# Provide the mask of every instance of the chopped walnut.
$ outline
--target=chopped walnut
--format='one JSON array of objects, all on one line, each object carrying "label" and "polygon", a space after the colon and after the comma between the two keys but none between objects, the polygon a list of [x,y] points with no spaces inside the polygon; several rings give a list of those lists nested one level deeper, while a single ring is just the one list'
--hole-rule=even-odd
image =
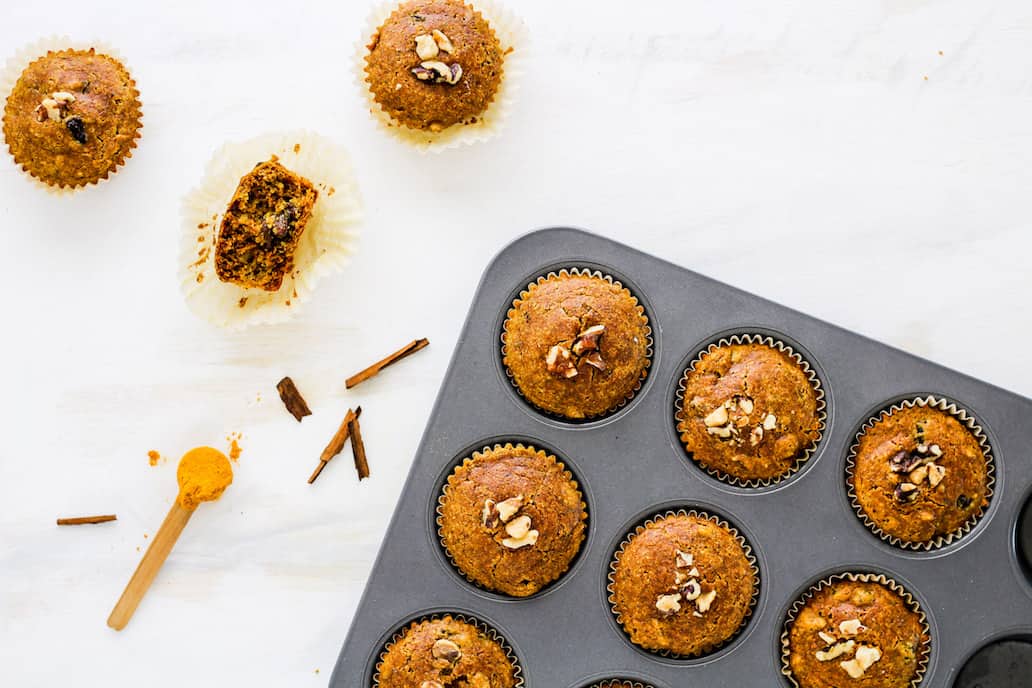
[{"label": "chopped walnut", "polygon": [[512,549],[519,549],[526,546],[531,546],[537,543],[539,535],[539,530],[530,529],[522,538],[506,538],[502,540],[502,545],[507,548]]},{"label": "chopped walnut", "polygon": [[605,326],[600,324],[588,327],[577,335],[570,348],[562,344],[555,344],[546,355],[546,367],[549,372],[560,375],[566,378],[574,378],[578,373],[578,368],[582,362],[600,371],[604,371],[607,367],[599,349],[599,338],[605,333]]},{"label": "chopped walnut", "polygon": [[432,37],[440,51],[450,54],[454,53],[454,46],[448,37],[441,31],[435,28],[431,33]]},{"label": "chopped walnut", "polygon": [[561,344],[557,344],[550,349],[546,356],[546,367],[548,372],[558,374],[566,378],[570,378],[575,377],[578,373],[576,364],[573,360],[570,350],[565,346]]},{"label": "chopped walnut", "polygon": [[431,651],[433,657],[437,659],[441,659],[454,664],[461,658],[462,654],[458,645],[453,641],[446,639],[439,639],[433,645]]},{"label": "chopped walnut", "polygon": [[851,640],[848,640],[837,643],[826,650],[817,651],[815,654],[816,659],[821,662],[830,661],[842,655],[852,651],[855,646],[855,641]]},{"label": "chopped walnut", "polygon": [[426,34],[415,36],[415,41],[416,45],[415,50],[421,60],[430,60],[438,56],[439,52],[439,47],[433,36]]},{"label": "chopped walnut", "polygon": [[605,326],[600,324],[589,327],[582,331],[576,338],[572,347],[572,352],[577,356],[581,356],[590,351],[597,351],[599,348],[599,340],[605,331]]},{"label": "chopped walnut", "polygon": [[697,610],[701,613],[707,612],[717,595],[716,590],[710,590],[710,591],[700,596],[696,601]]},{"label": "chopped walnut", "polygon": [[712,428],[725,425],[728,421],[728,414],[726,406],[720,405],[704,418],[704,423],[707,427]]},{"label": "chopped walnut", "polygon": [[854,618],[842,621],[839,625],[839,632],[848,636],[855,635],[861,631],[866,630],[859,619]]},{"label": "chopped walnut", "polygon": [[657,597],[655,605],[660,614],[664,616],[669,616],[677,613],[682,608],[680,603],[681,597],[679,593],[663,594]]},{"label": "chopped walnut", "polygon": [[928,479],[929,485],[933,488],[937,487],[940,484],[944,477],[946,472],[946,467],[933,463],[928,465]]},{"label": "chopped walnut", "polygon": [[521,539],[530,531],[532,522],[529,516],[524,515],[515,518],[506,525],[505,530],[508,535],[516,539]]},{"label": "chopped walnut", "polygon": [[855,654],[853,659],[846,661],[840,662],[840,666],[848,673],[851,678],[856,679],[861,678],[867,669],[881,658],[881,652],[877,647],[864,645],[860,645],[856,650]]},{"label": "chopped walnut", "polygon": [[694,558],[692,554],[677,549],[675,556],[675,565],[680,568],[684,568],[691,567],[694,563]]}]

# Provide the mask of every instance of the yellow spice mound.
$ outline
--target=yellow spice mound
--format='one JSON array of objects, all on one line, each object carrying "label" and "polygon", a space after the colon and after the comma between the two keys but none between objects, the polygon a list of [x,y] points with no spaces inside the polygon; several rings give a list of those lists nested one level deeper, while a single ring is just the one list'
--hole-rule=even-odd
[{"label": "yellow spice mound", "polygon": [[229,459],[219,450],[209,447],[198,447],[187,452],[180,461],[177,471],[177,478],[179,486],[178,502],[183,507],[191,510],[196,508],[200,502],[217,500],[232,482],[233,474]]}]

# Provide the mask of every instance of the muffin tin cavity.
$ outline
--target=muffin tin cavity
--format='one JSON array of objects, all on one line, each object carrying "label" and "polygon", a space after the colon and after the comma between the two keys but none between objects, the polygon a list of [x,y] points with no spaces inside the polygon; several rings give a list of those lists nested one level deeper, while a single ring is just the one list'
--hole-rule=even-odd
[{"label": "muffin tin cavity", "polygon": [[[547,594],[562,584],[564,580],[575,572],[591,540],[592,530],[591,506],[587,488],[579,476],[579,472],[565,454],[539,441],[524,437],[506,437],[485,441],[468,447],[466,451],[458,455],[438,479],[436,492],[430,506],[431,529],[434,534],[434,543],[442,564],[461,581],[464,586],[472,586],[479,594],[499,600],[525,601],[537,598]],[[583,537],[577,550],[570,559],[567,569],[534,593],[527,595],[508,594],[492,589],[477,581],[473,575],[462,570],[445,544],[445,538],[442,533],[443,506],[449,479],[457,470],[475,457],[506,449],[534,452],[535,459],[553,458],[568,479],[576,486],[586,515],[583,521]],[[525,515],[528,520],[528,526],[533,529],[536,524],[525,512],[526,506],[522,499],[517,502],[517,495],[505,494],[507,504],[492,504],[487,515],[498,521],[496,528],[503,529]],[[521,549],[520,543],[512,542],[513,548],[505,550],[507,553]],[[474,515],[478,519],[484,517],[485,512],[481,510]]]},{"label": "muffin tin cavity", "polygon": [[[801,347],[783,335],[741,330],[715,336],[693,351],[688,359],[680,365],[673,396],[673,430],[676,443],[684,453],[689,463],[709,476],[734,487],[754,489],[771,487],[790,479],[806,467],[819,450],[824,436],[828,418],[825,386],[810,356]],[[775,475],[759,477],[733,475],[717,466],[705,465],[693,455],[682,438],[682,423],[703,422],[710,440],[738,448],[747,455],[770,456],[775,443],[784,437],[785,419],[779,419],[744,389],[725,399],[722,406],[706,407],[707,415],[701,419],[692,418],[689,407],[691,399],[685,399],[690,375],[700,374],[703,359],[743,346],[754,346],[762,353],[770,349],[769,364],[782,363],[786,358],[798,368],[796,376],[811,389],[815,427],[810,430],[812,437],[803,440],[788,468]],[[761,387],[754,396],[765,396],[766,390]],[[748,385],[748,375],[743,373],[742,378]]]},{"label": "muffin tin cavity", "polygon": [[[656,327],[651,308],[641,290],[625,277],[603,265],[580,261],[576,263],[553,265],[537,271],[513,291],[502,307],[498,323],[500,344],[498,360],[502,376],[521,405],[538,417],[568,426],[593,425],[607,420],[629,408],[645,391],[654,376],[651,372],[656,364]],[[516,374],[504,361],[511,346],[508,324],[519,308],[526,308],[533,288],[572,277],[588,277],[597,278],[626,291],[636,304],[637,316],[644,321],[644,336],[645,362],[640,374],[623,396],[601,412],[587,411],[582,418],[545,408],[532,400],[520,386]],[[578,379],[590,376],[609,374],[621,361],[605,361],[605,338],[615,336],[605,330],[605,321],[609,319],[611,331],[618,323],[612,323],[613,312],[604,317],[592,308],[577,315],[583,320],[584,330],[570,341],[559,341],[541,357],[541,367],[552,372],[546,380],[563,384],[562,375],[568,374]],[[594,331],[600,323],[604,330],[599,334]],[[591,394],[590,386],[582,393]],[[624,322],[623,326],[628,329],[631,324]],[[544,387],[539,379],[537,387]]]},{"label": "muffin tin cavity", "polygon": [[1032,634],[1024,634],[1004,637],[990,642],[980,648],[962,665],[951,688],[1027,688],[1032,677]]},{"label": "muffin tin cavity", "polygon": [[1026,498],[1015,527],[1015,544],[1019,562],[1021,569],[1030,585],[1032,585],[1032,491]]}]

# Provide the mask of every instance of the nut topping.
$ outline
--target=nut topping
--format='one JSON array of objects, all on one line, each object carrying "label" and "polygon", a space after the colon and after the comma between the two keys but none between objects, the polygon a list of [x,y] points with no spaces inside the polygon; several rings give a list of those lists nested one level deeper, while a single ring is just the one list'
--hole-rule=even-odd
[{"label": "nut topping", "polygon": [[844,635],[850,636],[855,635],[859,632],[866,629],[859,620],[854,618],[843,621],[839,624],[839,631]]},{"label": "nut topping", "polygon": [[696,601],[697,610],[701,613],[706,613],[717,596],[716,590],[710,590],[710,591],[700,596]]},{"label": "nut topping", "polygon": [[693,566],[694,562],[694,558],[692,554],[677,549],[675,556],[675,565],[679,568],[687,568]]},{"label": "nut topping", "polygon": [[49,120],[62,122],[66,119],[69,105],[77,99],[73,94],[66,92],[53,92],[50,96],[43,99],[35,112],[37,121],[44,122]]},{"label": "nut topping", "polygon": [[763,438],[764,431],[762,426],[757,426],[753,428],[750,434],[750,446],[756,446],[761,442]]},{"label": "nut topping", "polygon": [[507,548],[512,549],[519,549],[526,546],[532,546],[537,542],[539,535],[539,530],[530,529],[525,535],[520,538],[506,538],[502,540],[502,545]]},{"label": "nut topping", "polygon": [[912,483],[919,484],[925,480],[928,475],[929,471],[928,465],[920,465],[908,474],[908,480]]},{"label": "nut topping", "polygon": [[572,349],[573,353],[579,357],[590,351],[597,351],[599,348],[599,338],[605,333],[605,325],[598,324],[587,328],[580,333],[575,340]]},{"label": "nut topping", "polygon": [[420,684],[420,688],[444,688],[443,684],[437,681],[433,680],[424,681]]},{"label": "nut topping", "polygon": [[906,482],[902,482],[895,487],[893,494],[896,500],[902,503],[908,503],[914,501],[918,495],[917,490],[917,486],[912,483]]},{"label": "nut topping", "polygon": [[773,430],[776,428],[777,419],[775,415],[769,412],[764,419],[763,424],[763,428],[768,431]]},{"label": "nut topping", "polygon": [[704,422],[708,428],[714,428],[725,425],[728,421],[728,415],[727,408],[723,405],[718,407],[708,415],[705,417]]},{"label": "nut topping", "polygon": [[578,373],[576,365],[572,358],[570,350],[562,344],[557,344],[550,349],[545,360],[548,372],[558,374],[566,378],[570,378],[575,377]]},{"label": "nut topping", "polygon": [[524,515],[514,519],[506,525],[505,530],[508,535],[516,539],[520,539],[527,535],[531,528],[531,517]]},{"label": "nut topping", "polygon": [[426,60],[410,70],[415,77],[422,81],[427,81],[431,83],[443,83],[451,85],[458,83],[462,75],[462,69],[457,63],[450,66],[443,62],[434,60]]},{"label": "nut topping", "polygon": [[881,652],[877,647],[862,645],[857,648],[854,659],[846,661],[840,662],[840,666],[848,673],[851,678],[857,679],[862,677],[867,668],[876,662],[881,659]]},{"label": "nut topping", "polygon": [[933,463],[928,465],[928,480],[931,487],[933,488],[937,487],[944,477],[946,472],[946,468],[937,464]]},{"label": "nut topping", "polygon": [[596,351],[592,351],[583,357],[583,360],[589,365],[600,371],[606,370],[606,365],[601,356],[600,352]]},{"label": "nut topping", "polygon": [[732,428],[728,426],[722,426],[720,427],[713,427],[707,428],[707,432],[711,434],[715,435],[723,439],[730,438],[733,432]]},{"label": "nut topping", "polygon": [[681,607],[680,601],[681,597],[680,594],[675,593],[673,594],[662,594],[657,597],[655,605],[660,614],[664,616],[670,616],[680,611]]},{"label": "nut topping", "polygon": [[493,528],[498,525],[499,515],[494,500],[486,499],[482,510],[481,519],[483,525],[489,528]]},{"label": "nut topping", "polygon": [[415,40],[416,46],[415,50],[421,60],[429,60],[438,56],[439,51],[439,47],[433,36],[426,34],[416,36]]},{"label": "nut topping", "polygon": [[454,664],[459,660],[462,655],[460,648],[455,642],[447,639],[439,639],[433,644],[431,653],[434,658],[444,660]]},{"label": "nut topping", "polygon": [[827,650],[816,651],[815,656],[817,660],[823,662],[832,660],[840,656],[853,650],[855,646],[855,641],[851,640],[847,640],[835,644]]},{"label": "nut topping", "polygon": [[450,54],[454,53],[454,47],[449,38],[441,31],[435,28],[431,33],[432,37],[440,51]]},{"label": "nut topping", "polygon": [[836,638],[825,632],[821,631],[818,634],[822,641],[829,645],[836,643]]},{"label": "nut topping", "polygon": [[495,507],[502,522],[508,522],[510,518],[522,508],[524,499],[523,494],[519,494],[496,504]]},{"label": "nut topping", "polygon": [[693,578],[686,583],[681,590],[685,600],[692,601],[698,599],[701,594],[701,587],[697,580]]},{"label": "nut topping", "polygon": [[[561,375],[566,378],[575,377],[578,373],[578,368],[582,362],[600,371],[604,371],[608,368],[601,355],[599,341],[605,330],[605,326],[600,324],[588,327],[578,334],[569,348],[564,344],[557,344],[551,348],[546,356],[546,366],[549,372]],[[461,67],[452,64],[453,69],[458,68],[461,77]]]},{"label": "nut topping", "polygon": [[754,404],[752,400],[746,397],[740,399],[738,403],[738,407],[746,414],[751,414],[754,409]]}]

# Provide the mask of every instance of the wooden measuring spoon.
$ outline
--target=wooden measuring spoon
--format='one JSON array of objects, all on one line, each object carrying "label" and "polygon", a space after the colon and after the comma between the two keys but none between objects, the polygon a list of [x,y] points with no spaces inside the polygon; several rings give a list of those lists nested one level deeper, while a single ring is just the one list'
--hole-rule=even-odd
[{"label": "wooden measuring spoon", "polygon": [[122,630],[129,622],[138,606],[179,537],[200,502],[217,500],[233,478],[232,469],[229,461],[223,453],[211,447],[199,447],[188,452],[181,458],[177,471],[179,493],[173,505],[107,620],[107,625],[116,630]]}]

